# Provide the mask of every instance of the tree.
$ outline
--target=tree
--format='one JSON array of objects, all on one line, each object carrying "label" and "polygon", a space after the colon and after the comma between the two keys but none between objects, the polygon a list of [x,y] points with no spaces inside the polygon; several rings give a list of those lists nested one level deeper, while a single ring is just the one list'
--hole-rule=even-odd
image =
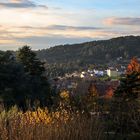
[{"label": "tree", "polygon": [[50,89],[50,84],[49,84],[47,79],[45,75],[44,76],[45,72],[44,63],[39,60],[36,55],[35,52],[33,52],[29,46],[25,46],[21,48],[20,48],[18,52],[17,53],[17,61],[23,65],[24,69],[25,72],[28,77],[29,89],[30,89],[28,93],[28,99],[32,100],[31,101],[32,106],[36,100],[38,100],[40,101],[40,105],[46,105],[50,104],[51,100]]},{"label": "tree", "polygon": [[120,81],[120,85],[117,89],[114,95],[116,96],[114,97],[122,97],[125,101],[132,100],[138,98],[138,97],[140,93],[140,64],[136,58],[135,57],[131,59],[130,64],[129,63],[127,68],[125,77],[123,77]]},{"label": "tree", "polygon": [[3,103],[7,106],[8,106],[21,103],[25,100],[25,96],[27,93],[28,86],[27,82],[27,78],[26,77],[22,66],[16,62],[12,53],[8,51],[6,52],[1,52],[0,55],[0,97],[3,101]]},{"label": "tree", "polygon": [[8,64],[15,61],[13,54],[9,51],[3,52],[1,50],[0,55],[0,64],[3,65],[1,64],[5,65],[3,64]]},{"label": "tree", "polygon": [[130,75],[132,73],[137,72],[135,73],[140,73],[140,63],[139,63],[137,58],[135,57],[131,59],[130,64],[128,64],[127,70],[127,74]]},{"label": "tree", "polygon": [[96,85],[92,83],[90,83],[88,90],[88,94],[86,96],[86,103],[88,111],[90,112],[93,111],[91,112],[95,112],[99,111],[98,108],[99,110],[98,99],[99,95]]},{"label": "tree", "polygon": [[138,77],[140,74],[135,72],[130,73],[132,74],[128,74],[120,80],[120,85],[115,92],[114,97],[119,98],[119,97],[123,99],[125,101],[133,100],[138,98],[140,91],[140,79]]},{"label": "tree", "polygon": [[45,71],[44,64],[43,62],[39,61],[39,60],[36,56],[36,55],[31,49],[29,46],[25,46],[21,48],[20,48],[18,52],[17,53],[17,59],[20,63],[24,65],[25,72],[30,75],[38,76],[42,76]]},{"label": "tree", "polygon": [[111,111],[112,114],[114,119],[114,127],[116,128],[116,132],[119,132],[124,135],[125,139],[126,138],[126,134],[135,132],[139,132],[140,128],[139,123],[140,125],[140,113],[139,111],[140,107],[139,103],[140,85],[140,77],[139,79],[140,73],[139,68],[140,64],[138,62],[136,58],[133,58],[128,66],[125,77],[121,78],[120,80],[120,84],[114,94],[114,98],[113,107]]}]

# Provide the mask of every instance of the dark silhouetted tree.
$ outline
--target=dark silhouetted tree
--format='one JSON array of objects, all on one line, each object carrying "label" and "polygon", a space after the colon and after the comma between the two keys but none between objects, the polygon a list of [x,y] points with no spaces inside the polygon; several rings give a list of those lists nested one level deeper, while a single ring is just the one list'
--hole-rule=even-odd
[{"label": "dark silhouetted tree", "polygon": [[111,113],[113,114],[114,121],[114,125],[116,129],[116,132],[122,133],[125,138],[127,137],[127,134],[135,132],[139,132],[140,128],[140,111],[139,113],[140,106],[139,102],[140,86],[140,81],[139,77],[140,75],[139,68],[139,64],[136,58],[133,58],[128,66],[126,74],[120,81],[120,84],[114,94],[114,100]]},{"label": "dark silhouetted tree", "polygon": [[44,73],[45,72],[44,63],[40,61],[39,60],[36,56],[35,52],[33,52],[29,46],[25,46],[21,48],[20,48],[17,53],[17,60],[24,65],[25,72],[29,74],[30,75],[38,76],[42,76]]},{"label": "dark silhouetted tree", "polygon": [[28,77],[30,89],[29,93],[31,102],[32,106],[36,100],[40,101],[40,105],[47,105],[51,103],[50,86],[47,79],[45,75],[45,72],[44,63],[39,60],[36,55],[35,52],[33,52],[29,46],[25,46],[21,48],[20,48],[17,53],[17,61],[21,63],[23,65],[25,72]]}]

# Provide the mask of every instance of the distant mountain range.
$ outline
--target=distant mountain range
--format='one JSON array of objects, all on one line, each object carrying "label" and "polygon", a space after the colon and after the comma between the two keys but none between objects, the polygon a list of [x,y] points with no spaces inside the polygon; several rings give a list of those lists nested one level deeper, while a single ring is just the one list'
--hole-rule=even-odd
[{"label": "distant mountain range", "polygon": [[49,64],[58,63],[56,64],[63,63],[70,63],[87,64],[106,64],[110,63],[115,62],[120,59],[124,60],[128,60],[133,57],[136,56],[140,58],[140,36],[127,36],[123,37],[120,37],[107,40],[96,41],[81,43],[82,44],[65,45],[61,45],[50,48],[37,51],[37,53],[38,57],[42,60],[46,60]]}]

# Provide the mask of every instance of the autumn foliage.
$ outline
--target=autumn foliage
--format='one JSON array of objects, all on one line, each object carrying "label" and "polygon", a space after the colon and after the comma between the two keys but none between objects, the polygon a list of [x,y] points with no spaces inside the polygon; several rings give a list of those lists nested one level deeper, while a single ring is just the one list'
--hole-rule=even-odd
[{"label": "autumn foliage", "polygon": [[132,72],[136,72],[140,73],[140,64],[137,58],[135,57],[131,59],[130,64],[128,64],[127,70],[127,74],[131,74]]},{"label": "autumn foliage", "polygon": [[5,111],[0,112],[0,140],[74,140],[87,140],[103,140],[103,127],[97,117],[90,117],[90,118],[85,114],[79,112],[79,111],[75,112],[71,112],[70,110],[63,109],[59,106],[58,110],[52,111],[50,111],[46,108],[43,109],[39,108],[37,110],[31,111],[29,110],[25,112],[19,110],[15,107],[13,108],[12,108],[8,111],[3,110]]}]

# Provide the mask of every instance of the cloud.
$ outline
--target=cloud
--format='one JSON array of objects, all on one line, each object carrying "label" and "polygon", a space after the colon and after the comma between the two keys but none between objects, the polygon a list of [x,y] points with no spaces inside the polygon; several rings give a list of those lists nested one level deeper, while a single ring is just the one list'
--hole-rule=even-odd
[{"label": "cloud", "polygon": [[50,28],[48,29],[59,30],[68,30],[66,29],[73,30],[96,30],[103,29],[98,27],[84,26],[73,26],[59,25],[53,25],[48,27]]},{"label": "cloud", "polygon": [[[85,38],[83,37],[88,38],[92,38],[96,36],[96,34],[101,34],[101,32],[104,32],[104,28],[88,26],[74,26],[58,25],[49,25],[47,26],[39,26],[41,27],[33,26],[25,26],[13,27],[13,29],[10,29],[10,30],[12,34],[13,35],[19,38],[25,37],[36,36],[38,37],[43,36],[49,35],[54,36],[61,36],[77,38]],[[15,32],[16,31],[18,32]]]},{"label": "cloud", "polygon": [[129,30],[124,28],[119,30],[119,29],[94,27],[90,26],[74,26],[58,25],[38,26],[14,26],[0,25],[0,49],[4,49],[3,45],[4,46],[8,46],[5,49],[12,47],[13,49],[17,49],[17,48],[27,44],[28,45],[29,45],[36,49],[42,48],[46,48],[52,46],[69,43],[69,44],[95,40],[104,39],[108,39],[113,37],[129,35],[139,35],[140,31],[140,28],[139,31],[136,27],[136,29],[133,28]]},{"label": "cloud", "polygon": [[77,37],[69,36],[69,37],[61,35],[45,35],[47,36],[42,36],[38,37],[36,36],[32,36],[25,38],[27,37],[21,38],[17,38],[18,41],[22,42],[26,42],[27,44],[31,44],[33,47],[37,49],[38,48],[44,48],[51,47],[57,45],[68,44],[79,43],[87,41],[89,41],[93,40],[92,38],[84,37]]},{"label": "cloud", "polygon": [[112,17],[114,18],[109,18],[104,20],[104,23],[110,25],[140,25],[140,17],[130,17],[118,18]]},{"label": "cloud", "polygon": [[20,27],[14,26],[8,26],[4,25],[6,26],[0,26],[0,49],[4,49],[4,45],[6,50],[8,48],[8,46],[14,49],[16,49],[21,46],[27,44],[37,49],[42,48],[48,47],[56,45],[65,44],[70,43],[68,44],[77,43],[93,40],[96,39],[100,36],[101,39],[101,37],[109,35],[109,33],[106,33],[103,31],[98,27],[79,26],[75,26],[57,25],[50,25],[45,27],[43,26],[39,27],[29,26],[18,26]]},{"label": "cloud", "polygon": [[[104,39],[108,39],[113,37],[129,35],[139,35],[140,31],[137,27],[135,28],[130,28],[129,31],[127,26],[127,28],[121,27],[114,28],[105,26],[99,26],[81,25],[75,24],[75,26],[70,24],[59,24],[53,25],[52,23],[42,24],[33,24],[33,19],[38,19],[36,20],[43,21],[39,19],[45,19],[43,17],[39,18],[35,18],[39,16],[34,17],[32,13],[29,17],[33,18],[30,24],[23,23],[23,20],[20,20],[20,18],[23,15],[19,14],[20,16],[17,16],[18,21],[22,21],[18,24],[8,24],[0,23],[0,49],[1,49],[5,50],[9,48],[17,49],[17,48],[27,44],[28,45],[29,45],[34,48],[32,49],[37,49],[46,48],[52,46],[69,43],[69,44],[95,40]],[[28,19],[27,16],[26,14],[26,19]],[[9,15],[7,14],[6,18]]]},{"label": "cloud", "polygon": [[98,40],[110,39],[111,38],[120,36],[135,35],[139,35],[140,30],[134,31],[127,31],[121,30],[123,31],[109,30],[111,31],[105,30],[95,30],[97,31],[92,31],[88,32],[86,31],[76,32],[78,31],[72,32],[68,32],[70,33],[65,32],[61,32],[55,33],[55,31],[53,32],[46,32],[46,34],[44,33],[38,32],[38,34],[31,34],[28,36],[18,36],[17,35],[16,40],[22,43],[23,44],[27,44],[31,45],[34,49],[38,49],[52,47],[56,45],[72,44],[85,42],[89,41]]},{"label": "cloud", "polygon": [[61,25],[48,25],[50,26],[43,27],[39,27],[27,26],[23,26],[19,28],[28,29],[40,29],[45,30],[43,29],[50,30],[63,30],[61,31],[66,30],[78,30],[76,31],[81,30],[100,30],[104,28],[99,27],[85,26],[75,26]]},{"label": "cloud", "polygon": [[38,5],[33,2],[29,0],[9,0],[11,1],[1,2],[0,3],[0,7],[5,8],[34,8],[38,7],[47,8],[47,6],[45,5]]}]

